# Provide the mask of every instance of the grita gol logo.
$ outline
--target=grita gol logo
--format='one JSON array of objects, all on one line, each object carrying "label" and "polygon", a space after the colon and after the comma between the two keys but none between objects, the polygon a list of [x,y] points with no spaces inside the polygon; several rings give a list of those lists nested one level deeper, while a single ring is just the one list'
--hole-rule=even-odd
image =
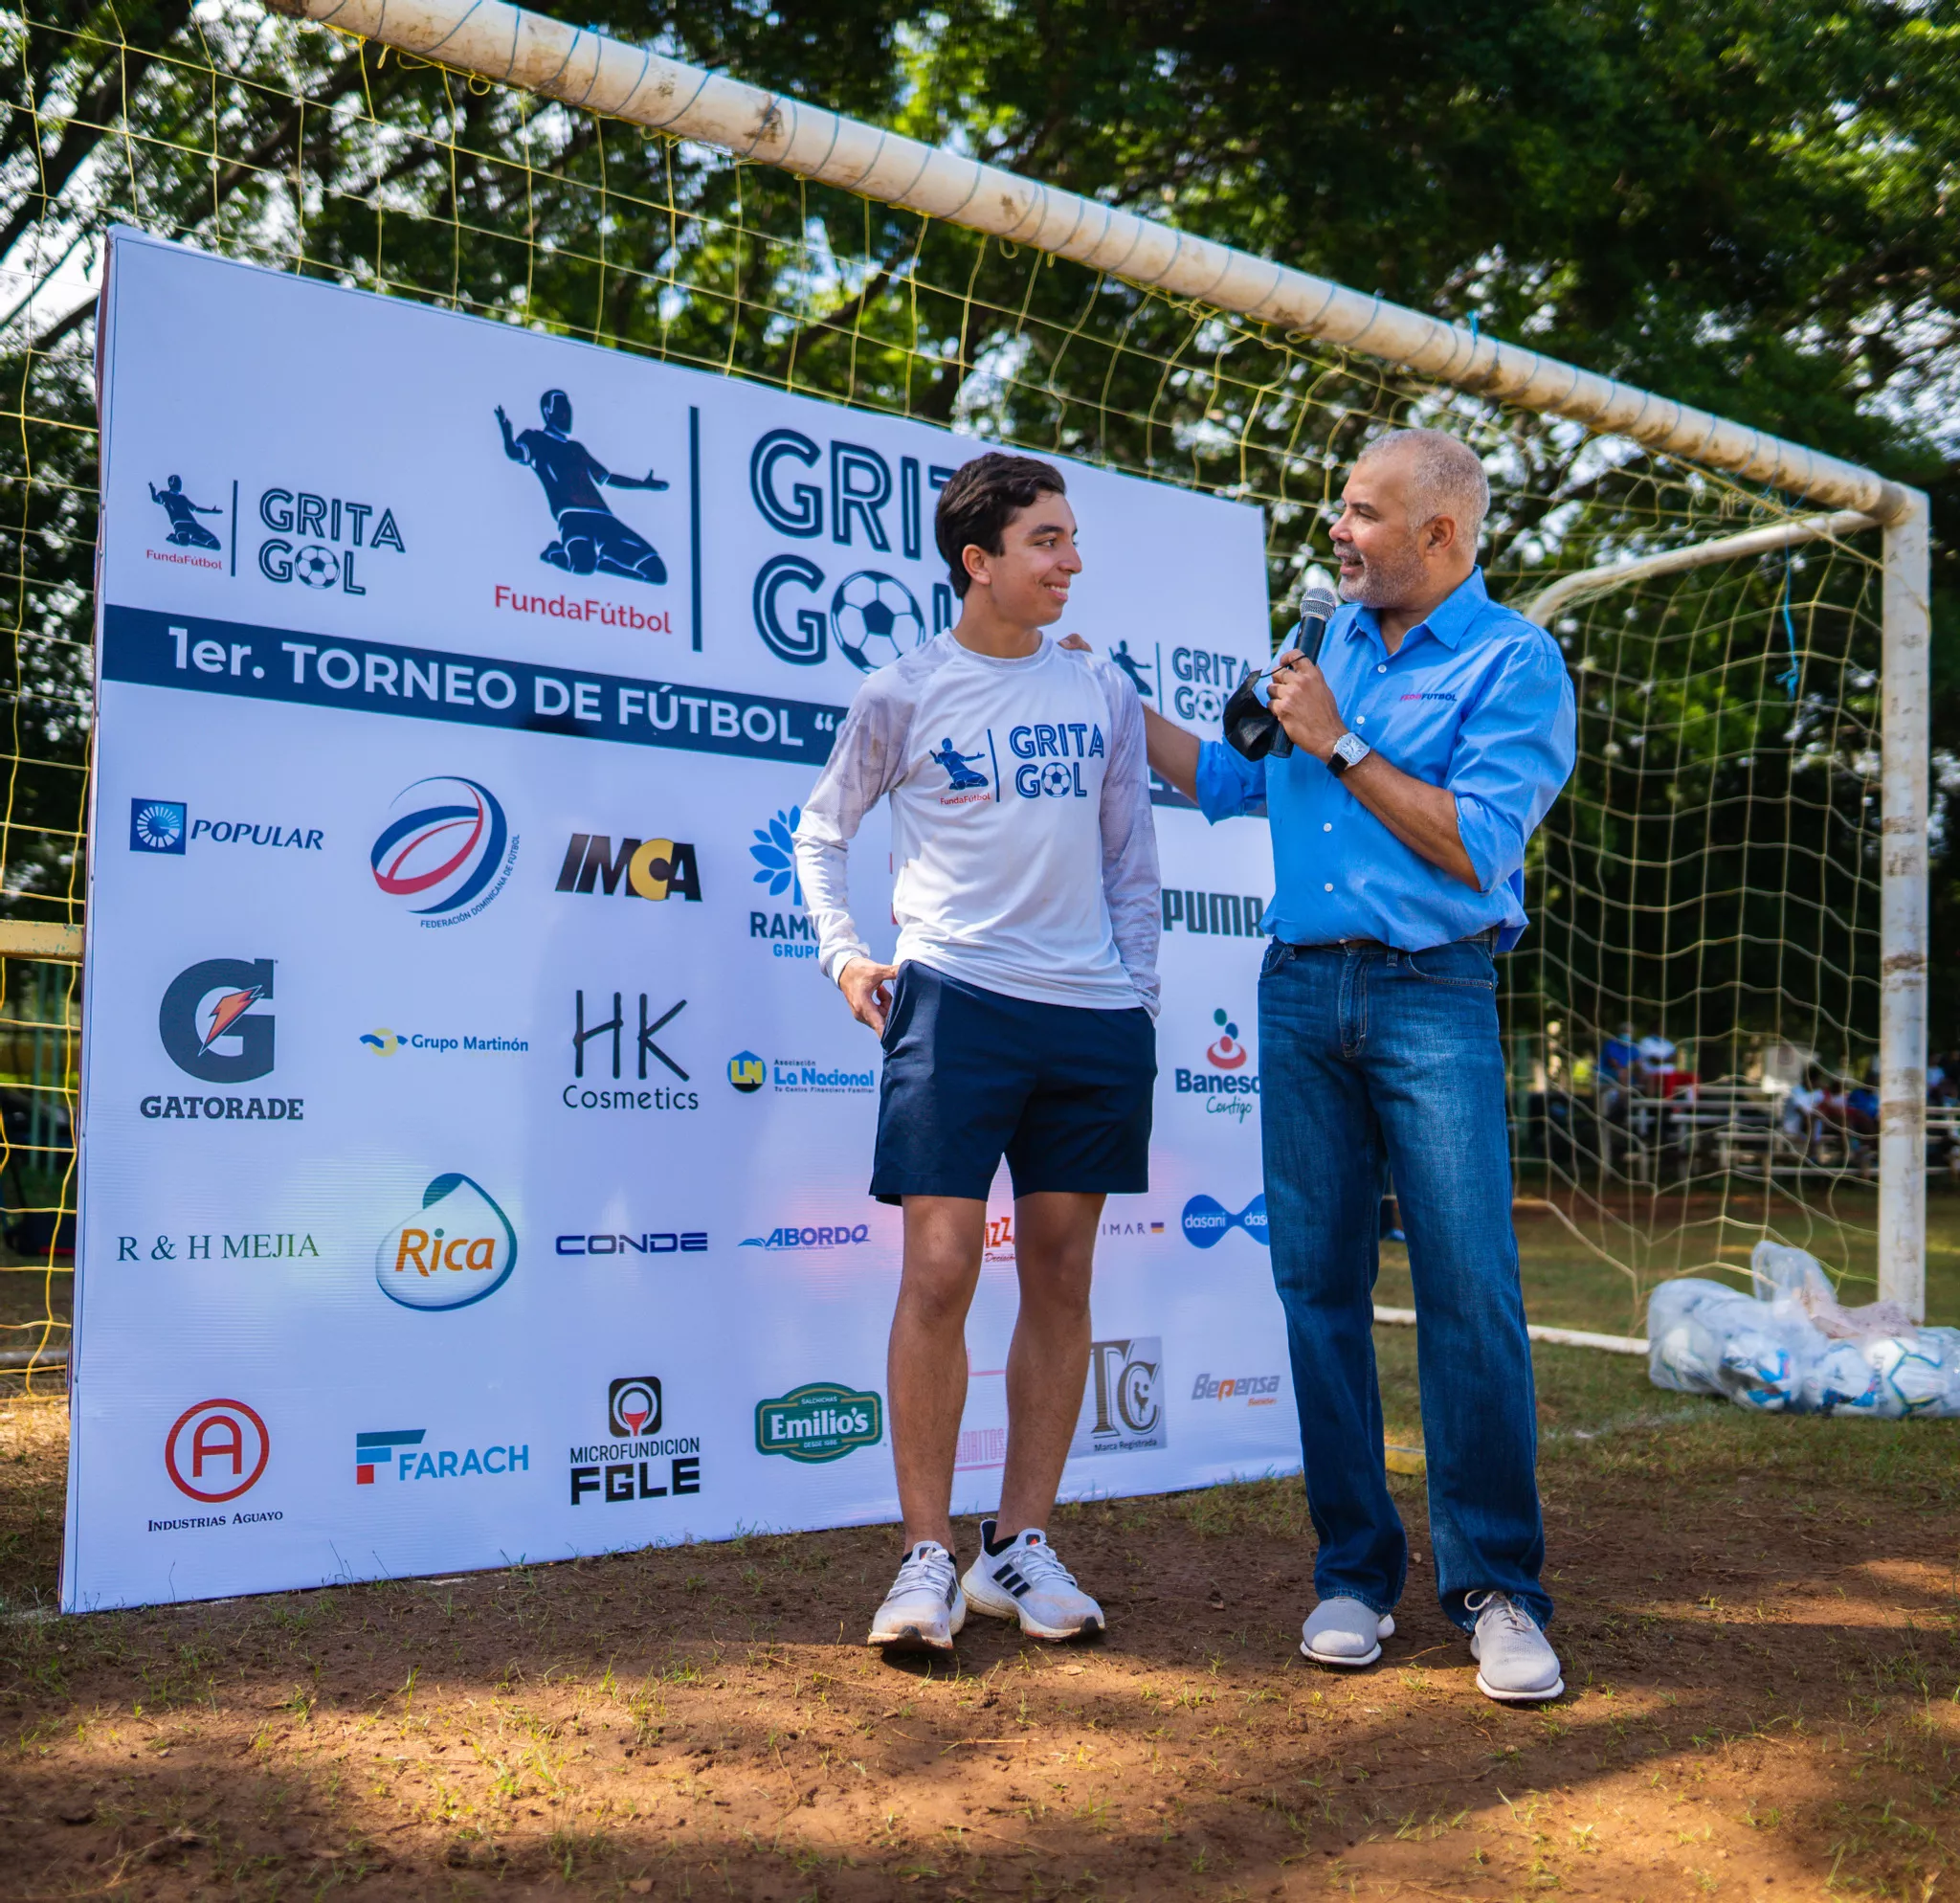
[{"label": "grita gol logo", "polygon": [[428,928],[449,926],[478,915],[501,893],[510,875],[520,847],[500,803],[487,788],[466,777],[437,776],[416,781],[397,795],[390,810],[390,818],[369,851],[374,884],[385,894],[401,902]]},{"label": "grita gol logo", "polygon": [[469,1176],[454,1172],[435,1176],[424,1193],[418,1212],[388,1232],[376,1249],[376,1282],[386,1295],[403,1306],[420,1310],[457,1309],[484,1299],[506,1282],[517,1260],[518,1243],[514,1229],[496,1201]]}]

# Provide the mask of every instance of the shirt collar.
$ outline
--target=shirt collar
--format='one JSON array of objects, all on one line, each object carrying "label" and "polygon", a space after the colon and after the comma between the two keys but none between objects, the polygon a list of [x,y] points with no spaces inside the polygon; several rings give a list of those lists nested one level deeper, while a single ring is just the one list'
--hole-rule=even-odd
[{"label": "shirt collar", "polygon": [[[1481,565],[1422,621],[1410,630],[1403,642],[1404,652],[1413,638],[1425,630],[1453,651],[1459,648],[1464,637],[1490,603]],[[1371,638],[1379,647],[1383,645],[1376,611],[1366,607],[1356,608],[1346,631],[1351,636],[1358,632]]]}]

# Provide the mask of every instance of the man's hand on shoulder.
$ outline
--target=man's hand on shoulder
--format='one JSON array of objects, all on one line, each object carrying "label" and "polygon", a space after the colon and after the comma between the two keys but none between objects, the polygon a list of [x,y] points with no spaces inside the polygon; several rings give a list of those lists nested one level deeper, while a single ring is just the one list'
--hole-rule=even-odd
[{"label": "man's hand on shoulder", "polygon": [[1072,652],[1094,653],[1093,647],[1078,633],[1071,633],[1058,641],[1056,646]]},{"label": "man's hand on shoulder", "polygon": [[838,985],[855,1017],[880,1036],[883,1035],[891,1002],[890,985],[897,975],[898,966],[878,963],[868,958],[858,957],[848,961],[839,974]]}]

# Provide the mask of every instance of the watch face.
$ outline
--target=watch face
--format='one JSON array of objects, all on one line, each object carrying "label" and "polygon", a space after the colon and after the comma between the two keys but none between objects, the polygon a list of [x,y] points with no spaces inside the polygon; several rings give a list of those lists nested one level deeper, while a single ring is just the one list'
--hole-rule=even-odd
[{"label": "watch face", "polygon": [[1350,767],[1366,754],[1367,745],[1351,732],[1343,735],[1336,745],[1335,751]]}]

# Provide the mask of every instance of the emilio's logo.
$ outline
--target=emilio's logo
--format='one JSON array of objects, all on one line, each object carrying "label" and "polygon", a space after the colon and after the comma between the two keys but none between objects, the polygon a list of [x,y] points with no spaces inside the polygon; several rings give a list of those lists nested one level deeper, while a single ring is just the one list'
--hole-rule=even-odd
[{"label": "emilio's logo", "polygon": [[699,903],[702,897],[695,846],[663,839],[621,838],[615,853],[612,837],[573,833],[554,889],[562,893],[592,894],[598,891],[655,901],[679,898]]},{"label": "emilio's logo", "polygon": [[390,817],[370,850],[370,867],[378,889],[402,902],[429,927],[447,926],[477,915],[500,894],[514,865],[520,840],[509,830],[503,809],[489,789],[467,777],[436,776],[412,783],[392,803]]},{"label": "emilio's logo", "polygon": [[1187,1240],[1195,1247],[1208,1249],[1217,1244],[1234,1227],[1238,1228],[1262,1246],[1269,1244],[1266,1198],[1261,1192],[1235,1216],[1209,1195],[1198,1195],[1189,1199],[1182,1213],[1182,1225]]},{"label": "emilio's logo", "polygon": [[515,1266],[519,1243],[510,1221],[489,1194],[466,1175],[451,1172],[436,1176],[424,1192],[419,1212],[389,1231],[376,1249],[375,1275],[382,1291],[398,1304],[417,1310],[453,1310],[482,1300],[502,1286]]},{"label": "emilio's logo", "polygon": [[781,1455],[802,1464],[821,1464],[838,1460],[859,1447],[877,1445],[882,1437],[881,1399],[876,1392],[859,1392],[839,1384],[818,1382],[803,1385],[784,1397],[758,1401],[755,1412],[755,1446],[759,1453]]},{"label": "emilio's logo", "polygon": [[274,960],[217,959],[204,960],[181,972],[166,989],[159,1012],[159,1035],[167,1053],[179,1069],[203,1082],[224,1084],[243,1083],[270,1074],[275,1063],[275,1029],[273,1014],[256,1008],[274,996]]}]

